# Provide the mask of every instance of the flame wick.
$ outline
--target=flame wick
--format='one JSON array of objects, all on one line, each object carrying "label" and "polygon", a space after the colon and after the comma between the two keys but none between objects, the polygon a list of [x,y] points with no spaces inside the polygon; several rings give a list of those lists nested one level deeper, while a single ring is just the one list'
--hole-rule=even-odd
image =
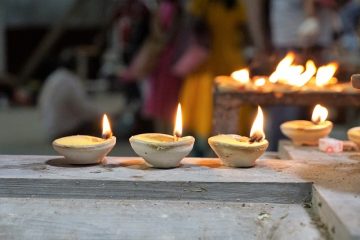
[{"label": "flame wick", "polygon": [[321,122],[321,118],[322,117],[318,116],[317,117],[312,120],[312,121],[314,124],[319,125]]},{"label": "flame wick", "polygon": [[102,136],[103,139],[108,139],[112,137],[112,133],[110,132],[105,132],[107,133],[103,133]]},{"label": "flame wick", "polygon": [[260,142],[262,140],[263,140],[264,137],[262,133],[258,131],[256,131],[249,139],[249,143]]}]

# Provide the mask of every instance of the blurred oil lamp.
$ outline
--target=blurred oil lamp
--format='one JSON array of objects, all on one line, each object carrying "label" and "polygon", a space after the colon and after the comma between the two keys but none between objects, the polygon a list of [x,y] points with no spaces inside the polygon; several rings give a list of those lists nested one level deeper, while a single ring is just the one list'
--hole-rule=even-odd
[{"label": "blurred oil lamp", "polygon": [[149,133],[141,134],[133,136],[129,139],[131,145],[134,151],[146,161],[150,165],[155,168],[174,168],[179,166],[181,160],[190,153],[193,147],[195,140],[192,136],[188,136],[182,137],[182,117],[181,106],[179,103],[178,105],[176,117],[174,131],[173,135],[162,134],[158,133]]},{"label": "blurred oil lamp", "polygon": [[279,62],[274,72],[270,75],[269,80],[272,83],[276,83],[282,79],[286,79],[287,77],[291,75],[291,71],[297,71],[301,70],[297,68],[291,68],[292,64],[295,59],[295,54],[292,52],[288,52],[286,56]]},{"label": "blurred oil lamp", "polygon": [[231,78],[235,80],[238,83],[243,86],[247,85],[250,81],[250,76],[249,69],[247,68],[243,68],[245,69],[242,69],[235,71],[231,74]]},{"label": "blurred oil lamp", "polygon": [[267,78],[264,76],[254,76],[253,79],[252,83],[253,87],[254,90],[264,92],[268,92],[272,91],[272,84],[268,82],[267,83]]},{"label": "blurred oil lamp", "polygon": [[91,164],[100,163],[104,158],[112,149],[116,143],[116,138],[112,134],[110,124],[106,114],[104,114],[102,124],[102,138],[84,135],[77,135],[64,137],[54,140],[52,144],[54,149],[61,155],[65,157],[66,163],[73,164]]},{"label": "blurred oil lamp", "polygon": [[233,134],[224,134],[213,136],[208,139],[208,143],[216,154],[222,161],[224,165],[231,167],[251,167],[255,165],[255,161],[265,152],[269,144],[265,137],[263,129],[263,125],[264,119],[262,111],[259,106],[257,115],[250,132],[250,137],[241,136]]},{"label": "blurred oil lamp", "polygon": [[[348,137],[349,140],[355,143],[360,149],[360,127],[356,127],[349,129],[347,133]],[[353,74],[351,77],[352,86],[357,89],[360,89],[360,74]]]},{"label": "blurred oil lamp", "polygon": [[231,76],[222,75],[215,78],[215,83],[217,84],[218,88],[222,90],[241,89],[246,89],[250,82],[250,73],[248,68],[243,68],[232,73]]},{"label": "blurred oil lamp", "polygon": [[302,120],[298,120],[290,121],[283,123],[280,127],[283,134],[288,137],[292,140],[294,144],[299,145],[318,145],[319,138],[323,138],[329,135],[331,131],[333,126],[332,122],[326,120],[328,114],[328,110],[324,107],[318,104],[315,107],[313,111],[311,121]]},{"label": "blurred oil lamp", "polygon": [[338,68],[338,64],[334,62],[333,62],[326,65],[319,67],[316,74],[315,85],[318,87],[324,87],[330,84],[332,84],[337,83],[337,79],[333,77]]}]

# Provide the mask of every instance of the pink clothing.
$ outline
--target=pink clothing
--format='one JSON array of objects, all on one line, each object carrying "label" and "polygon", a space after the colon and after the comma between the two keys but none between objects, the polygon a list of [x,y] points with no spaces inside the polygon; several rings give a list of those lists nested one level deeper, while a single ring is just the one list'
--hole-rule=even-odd
[{"label": "pink clothing", "polygon": [[149,77],[149,88],[147,93],[145,97],[145,102],[143,112],[145,116],[153,118],[172,122],[174,118],[178,101],[179,91],[181,84],[181,79],[175,76],[172,72],[172,64],[176,50],[175,43],[172,43],[167,45],[160,55],[158,60],[156,66],[152,72]]}]

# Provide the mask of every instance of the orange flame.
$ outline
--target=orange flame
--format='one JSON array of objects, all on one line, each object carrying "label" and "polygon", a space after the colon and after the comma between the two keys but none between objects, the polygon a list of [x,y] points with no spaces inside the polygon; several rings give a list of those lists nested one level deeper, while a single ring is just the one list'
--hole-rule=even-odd
[{"label": "orange flame", "polygon": [[263,130],[264,120],[264,118],[262,110],[260,106],[258,106],[258,110],[257,115],[253,123],[250,133],[250,138],[255,139],[256,139],[260,140],[265,139],[265,134]]},{"label": "orange flame", "polygon": [[111,137],[112,136],[112,132],[108,118],[106,114],[103,115],[102,124],[102,137],[105,139],[107,139]]},{"label": "orange flame", "polygon": [[301,65],[297,65],[293,64],[295,59],[295,55],[293,52],[289,52],[279,63],[275,71],[269,76],[269,81],[273,83],[277,83],[277,82],[297,87],[301,87],[308,83],[315,74],[317,70],[315,64],[311,59],[306,62],[306,68]]},{"label": "orange flame", "polygon": [[296,81],[293,82],[293,85],[299,87],[301,87],[308,83],[315,74],[317,69],[316,68],[315,64],[312,60],[308,60],[306,63],[306,70],[297,77]]},{"label": "orange flame", "polygon": [[175,124],[174,131],[174,137],[176,140],[179,136],[180,138],[182,134],[182,116],[181,105],[179,102],[177,109]]},{"label": "orange flame", "polygon": [[316,75],[316,83],[315,81],[316,86],[321,87],[328,85],[333,77],[338,68],[338,64],[336,62],[332,62],[328,64],[320,67],[319,68]]},{"label": "orange flame", "polygon": [[250,81],[250,76],[249,69],[247,68],[243,68],[245,69],[242,69],[235,71],[231,74],[231,77],[240,83],[244,85],[248,84]]},{"label": "orange flame", "polygon": [[254,83],[255,86],[258,87],[264,86],[266,83],[266,79],[264,78],[257,78]]},{"label": "orange flame", "polygon": [[328,114],[328,110],[324,107],[319,104],[317,104],[314,109],[312,115],[312,122],[317,123],[321,123],[325,121],[326,121]]},{"label": "orange flame", "polygon": [[281,78],[286,77],[287,72],[289,68],[292,64],[295,59],[295,54],[292,52],[288,52],[286,55],[278,64],[275,71],[270,75],[269,80],[271,83],[275,83],[279,81]]}]

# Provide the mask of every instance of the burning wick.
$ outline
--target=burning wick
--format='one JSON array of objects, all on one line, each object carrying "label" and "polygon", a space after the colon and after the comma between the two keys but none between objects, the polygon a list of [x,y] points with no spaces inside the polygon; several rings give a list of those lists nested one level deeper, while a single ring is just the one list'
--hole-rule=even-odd
[{"label": "burning wick", "polygon": [[262,110],[260,106],[258,106],[258,112],[251,129],[250,133],[250,137],[249,141],[250,143],[259,142],[264,139],[265,139],[265,135],[263,129],[263,125],[264,119]]},{"label": "burning wick", "polygon": [[312,114],[312,118],[311,119],[313,123],[317,125],[323,123],[327,118],[328,114],[328,110],[324,107],[319,104],[317,104],[314,109]]},{"label": "burning wick", "polygon": [[179,102],[177,109],[175,124],[173,135],[174,135],[174,141],[178,141],[179,137],[180,138],[182,134],[182,116],[181,105]]},{"label": "burning wick", "polygon": [[110,125],[108,118],[106,114],[104,114],[103,117],[102,124],[103,128],[102,133],[102,138],[104,139],[108,139],[112,137],[112,133]]},{"label": "burning wick", "polygon": [[249,141],[250,143],[259,142],[263,139],[263,135],[261,133],[257,132],[255,134],[250,137]]}]

